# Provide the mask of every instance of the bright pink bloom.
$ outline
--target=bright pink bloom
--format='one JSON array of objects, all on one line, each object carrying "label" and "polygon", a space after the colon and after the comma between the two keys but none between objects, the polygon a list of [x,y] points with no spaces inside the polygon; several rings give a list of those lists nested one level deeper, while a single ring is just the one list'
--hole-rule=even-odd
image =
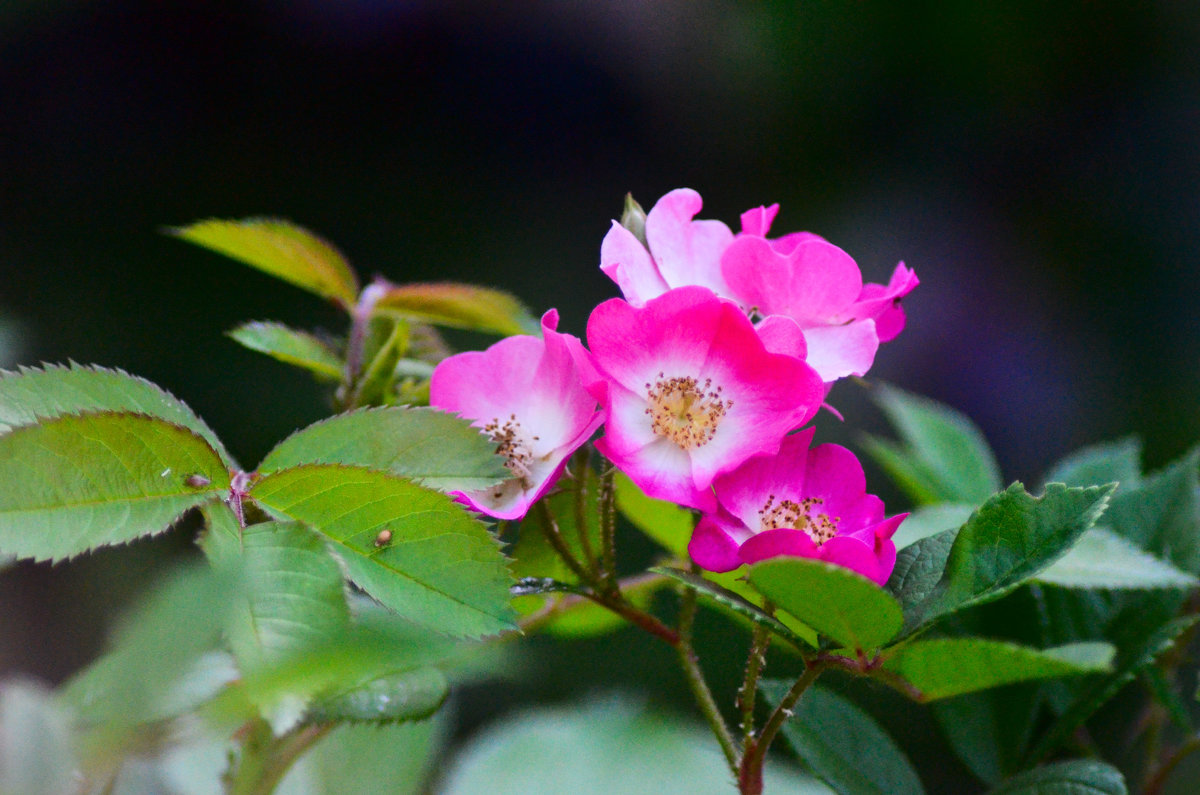
[{"label": "bright pink bloom", "polygon": [[864,285],[858,299],[849,311],[855,318],[871,318],[875,320],[877,337],[881,343],[891,341],[903,330],[906,322],[906,315],[899,301],[918,285],[919,281],[914,271],[907,268],[902,261],[894,270],[888,285],[868,284]]},{"label": "bright pink bloom", "polygon": [[896,547],[890,539],[907,514],[885,518],[883,502],[867,492],[863,469],[854,454],[842,447],[828,443],[810,449],[813,431],[808,429],[786,437],[777,455],[756,456],[732,472],[718,476],[713,483],[720,510],[704,517],[696,528],[688,548],[692,559],[701,567],[714,571],[730,571],[740,566],[783,555],[813,558],[844,566],[881,585],[887,582],[896,561]]},{"label": "bright pink bloom", "polygon": [[605,302],[592,311],[586,336],[597,367],[606,380],[592,387],[608,413],[606,432],[596,446],[649,495],[702,509],[715,508],[710,488],[713,478],[759,453],[774,453],[787,433],[811,419],[824,397],[824,386],[815,371],[790,352],[804,344],[793,324],[780,324],[773,330],[773,349],[766,347],[747,317],[735,306],[702,287],[680,287],[648,301],[640,308],[616,298]]},{"label": "bright pink bloom", "polygon": [[515,336],[501,340],[484,351],[456,354],[437,364],[430,381],[430,404],[470,419],[497,444],[513,477],[491,488],[454,494],[473,508],[500,519],[519,519],[558,479],[569,455],[586,442],[603,421],[603,412],[597,412],[597,401],[584,386],[599,378],[578,338],[556,332],[559,315],[552,309],[541,318],[543,337]]},{"label": "bright pink bloom", "polygon": [[627,301],[634,306],[639,306],[675,287],[697,285],[708,287],[718,295],[728,298],[729,292],[721,272],[721,255],[735,237],[727,225],[716,220],[692,220],[702,207],[702,199],[696,191],[684,188],[668,192],[648,211],[645,222],[645,235],[649,250],[631,233],[615,221],[601,244],[601,270],[617,283]]}]

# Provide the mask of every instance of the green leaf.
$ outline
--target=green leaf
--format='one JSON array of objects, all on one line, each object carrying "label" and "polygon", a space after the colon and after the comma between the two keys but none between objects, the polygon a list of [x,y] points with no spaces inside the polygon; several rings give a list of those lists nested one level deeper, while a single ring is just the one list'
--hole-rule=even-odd
[{"label": "green leaf", "polygon": [[1200,583],[1197,578],[1143,551],[1125,539],[1102,527],[1094,527],[1083,535],[1065,555],[1037,576],[1039,581],[1070,588],[1118,589],[1189,588]]},{"label": "green leaf", "polygon": [[358,293],[357,278],[342,254],[327,242],[305,229],[285,220],[265,218],[250,218],[243,220],[209,219],[181,227],[166,230],[169,234],[217,252],[320,296],[331,299],[348,308],[355,304]]},{"label": "green leaf", "polygon": [[0,433],[6,433],[16,427],[35,424],[65,415],[106,411],[143,414],[161,419],[187,428],[208,442],[219,454],[229,468],[235,469],[236,465],[212,430],[184,403],[166,391],[146,380],[121,371],[71,363],[68,367],[47,364],[44,368],[22,368],[18,371],[0,373]]},{"label": "green leaf", "polygon": [[941,638],[908,643],[885,655],[883,667],[903,677],[920,691],[923,701],[930,701],[1026,680],[1054,678],[1110,670],[1115,649],[1107,643],[1081,643],[1041,650],[1006,642],[976,638]]},{"label": "green leaf", "polygon": [[359,410],[320,421],[291,435],[271,451],[258,467],[260,472],[269,473],[306,464],[338,464],[376,469],[410,479],[428,487],[448,491],[486,488],[512,476],[495,452],[495,444],[464,420],[436,409],[422,408],[384,407]]},{"label": "green leaf", "polygon": [[1127,795],[1125,780],[1119,770],[1101,761],[1088,759],[1059,762],[1018,774],[990,791],[989,795]]},{"label": "green leaf", "polygon": [[298,760],[278,787],[277,795],[378,795],[382,793],[411,794],[424,792],[423,785],[433,767],[446,730],[440,721],[428,720],[419,722],[385,725],[346,724],[336,727]]},{"label": "green leaf", "polygon": [[958,533],[950,550],[943,575],[929,596],[906,616],[906,629],[915,629],[949,613],[999,598],[1038,574],[1063,555],[1094,522],[1103,511],[1112,487],[1068,488],[1058,484],[1049,484],[1041,498],[1035,498],[1026,493],[1018,482],[985,502]]},{"label": "green leaf", "polygon": [[540,333],[540,324],[515,297],[503,291],[466,284],[444,282],[440,283],[419,283],[381,287],[373,310],[412,320],[438,325],[510,335]]},{"label": "green leaf", "polygon": [[688,559],[687,547],[695,524],[695,518],[692,512],[674,503],[649,497],[623,473],[618,472],[615,477],[615,490],[617,507],[621,514],[643,533],[678,558],[684,560]]},{"label": "green leaf", "polygon": [[981,781],[994,784],[1007,774],[1017,769],[1028,746],[1043,702],[1041,688],[1033,684],[1017,684],[966,694],[932,703],[932,711],[948,743],[957,755]]},{"label": "green leaf", "polygon": [[79,790],[75,772],[76,766],[70,712],[59,703],[47,689],[32,683],[16,680],[0,685],[0,735],[4,741],[0,743],[0,792],[16,795],[58,795]]},{"label": "green leaf", "polygon": [[[925,792],[918,776],[903,752],[871,716],[845,698],[818,685],[807,690],[797,703],[792,716],[783,725],[783,734],[798,756],[823,780],[842,795],[907,795]],[[763,680],[758,688],[770,704],[778,704],[790,688],[790,682],[783,680]]]},{"label": "green leaf", "polygon": [[937,535],[947,530],[956,530],[966,523],[975,510],[975,506],[964,503],[938,503],[917,508],[902,522],[892,539],[899,551],[926,538]]},{"label": "green leaf", "polygon": [[0,551],[25,558],[60,560],[103,546],[118,544],[168,529],[185,511],[218,498],[230,486],[230,477],[219,455],[206,441],[187,429],[156,418],[133,414],[101,413],[65,416],[36,425],[19,427],[0,438]]},{"label": "green leaf", "polygon": [[236,518],[227,506],[219,504],[204,509],[208,530],[202,543],[214,565],[219,567],[240,568],[244,571],[246,586],[236,603],[233,617],[225,634],[242,670],[249,671],[273,661],[278,661],[346,630],[350,619],[344,592],[343,576],[337,561],[330,555],[322,538],[302,524],[284,522],[265,522],[251,525],[239,531]]},{"label": "green leaf", "polygon": [[1046,483],[1059,482],[1069,486],[1087,486],[1118,482],[1120,490],[1130,490],[1139,488],[1141,479],[1141,442],[1135,437],[1128,437],[1119,441],[1099,444],[1080,449],[1055,464],[1044,478]]},{"label": "green leaf", "polygon": [[1200,575],[1200,480],[1200,446],[1161,471],[1144,479],[1137,489],[1124,489],[1113,497],[1105,523],[1117,533],[1151,553],[1163,557],[1187,572]]},{"label": "green leaf", "polygon": [[940,403],[888,386],[879,386],[874,398],[898,431],[904,444],[900,446],[880,440],[871,440],[869,452],[915,500],[922,503],[951,502],[980,503],[1002,487],[997,463],[981,432],[965,415]]},{"label": "green leaf", "polygon": [[396,673],[372,680],[356,687],[325,695],[310,706],[306,715],[306,720],[317,723],[346,721],[359,722],[394,722],[424,719],[438,710],[448,694],[449,685],[444,674],[436,668],[419,668]]},{"label": "green leaf", "polygon": [[878,647],[894,637],[901,627],[903,618],[900,605],[894,598],[873,582],[843,567],[805,558],[780,557],[750,566],[748,576],[752,585],[775,604],[818,632],[849,648],[866,651]]},{"label": "green leaf", "polygon": [[342,380],[345,365],[340,355],[328,344],[314,335],[273,322],[257,321],[242,324],[228,332],[228,336],[250,350],[265,354],[277,360],[309,371],[320,378],[336,382]]},{"label": "green leaf", "polygon": [[816,646],[816,636],[805,638],[793,631],[777,619],[741,596],[701,576],[668,567],[653,567],[651,571],[664,575],[695,591],[701,597],[771,630],[775,634],[785,639],[798,648],[802,649]]},{"label": "green leaf", "polygon": [[478,636],[514,628],[508,590],[511,578],[497,541],[480,522],[446,496],[385,473],[364,468],[324,465],[304,465],[267,474],[250,488],[251,499],[276,516],[306,523],[330,541],[351,580],[373,597],[413,621],[451,635]]},{"label": "green leaf", "polygon": [[1146,631],[1139,627],[1141,637],[1128,644],[1118,644],[1118,656],[1112,672],[1089,681],[1051,727],[1046,731],[1026,757],[1027,763],[1037,761],[1058,747],[1072,732],[1138,674],[1141,670],[1174,644],[1175,639],[1200,619],[1198,615],[1190,615],[1169,622]]},{"label": "green leaf", "polygon": [[948,558],[959,529],[955,528],[921,539],[899,551],[896,563],[885,587],[900,603],[906,615],[915,607],[925,601],[934,591],[943,576]]},{"label": "green leaf", "polygon": [[[658,795],[728,795],[734,788],[729,770],[711,735],[681,719],[626,700],[611,699],[529,711],[501,719],[468,740],[446,770],[438,791],[458,795],[529,795],[533,793],[569,793],[573,795],[616,795],[620,793],[654,793]],[[785,766],[768,764],[764,772],[764,792],[797,795],[831,795],[822,784]]]}]

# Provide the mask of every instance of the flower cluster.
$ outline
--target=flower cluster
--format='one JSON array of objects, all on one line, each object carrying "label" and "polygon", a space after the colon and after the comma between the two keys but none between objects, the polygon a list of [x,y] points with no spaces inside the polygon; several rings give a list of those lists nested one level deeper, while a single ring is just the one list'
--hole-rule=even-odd
[{"label": "flower cluster", "polygon": [[836,379],[868,372],[880,344],[896,337],[906,322],[899,300],[918,284],[915,273],[900,263],[887,285],[864,284],[856,262],[840,248],[807,231],[769,238],[778,205],[746,211],[738,234],[719,221],[694,219],[702,204],[695,190],[678,189],[662,197],[638,224],[615,222],[601,244],[601,267],[624,295],[596,306],[587,323],[587,349],[578,338],[557,332],[557,314],[552,310],[542,318],[543,337],[511,337],[484,351],[455,355],[437,365],[431,383],[431,404],[470,419],[496,442],[513,477],[494,488],[457,495],[473,508],[501,519],[519,518],[554,484],[570,455],[604,425],[595,447],[648,494],[702,512],[688,550],[695,562],[708,570],[725,571],[778,555],[813,557],[842,565],[882,584],[895,564],[895,548],[890,539],[904,516],[885,518],[882,501],[866,492],[862,467],[850,451],[830,443],[812,447],[813,430],[799,430],[815,416]]}]

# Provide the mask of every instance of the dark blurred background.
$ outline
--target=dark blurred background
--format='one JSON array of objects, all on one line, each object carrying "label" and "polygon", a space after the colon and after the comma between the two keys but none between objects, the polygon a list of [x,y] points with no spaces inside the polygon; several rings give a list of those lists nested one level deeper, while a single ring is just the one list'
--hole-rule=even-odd
[{"label": "dark blurred background", "polygon": [[[776,233],[808,228],[847,249],[872,281],[884,280],[899,259],[916,269],[923,283],[907,301],[909,328],[881,351],[871,375],[955,405],[976,419],[994,445],[1007,478],[1036,482],[1050,461],[1083,444],[1135,433],[1145,438],[1148,464],[1159,466],[1200,439],[1200,291],[1200,5],[1176,2],[771,2],[672,1],[475,3],[384,0],[5,0],[0,5],[0,346],[5,366],[71,359],[124,368],[166,387],[198,409],[244,463],[256,461],[276,440],[327,412],[325,397],[301,374],[239,348],[221,334],[240,321],[265,318],[340,331],[338,314],[314,298],[234,263],[161,235],[160,228],[208,217],[285,216],[334,240],[364,274],[381,272],[393,280],[472,280],[512,290],[536,311],[558,306],[566,330],[581,333],[590,308],[616,290],[597,270],[600,241],[629,190],[647,206],[672,187],[695,187],[707,201],[702,215],[736,225],[741,210],[781,202]],[[163,539],[56,567],[21,565],[0,574],[0,668],[58,681],[96,654],[113,613],[195,529],[186,525]],[[859,387],[844,383],[833,394],[848,423],[822,425],[824,439],[849,439],[884,426]]]}]

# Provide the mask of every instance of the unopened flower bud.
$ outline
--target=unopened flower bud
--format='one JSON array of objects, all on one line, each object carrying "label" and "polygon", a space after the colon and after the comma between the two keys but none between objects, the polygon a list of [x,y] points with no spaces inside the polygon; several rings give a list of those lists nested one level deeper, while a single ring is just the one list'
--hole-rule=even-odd
[{"label": "unopened flower bud", "polygon": [[646,214],[642,207],[633,197],[631,193],[627,193],[623,212],[620,221],[621,225],[636,237],[644,246],[648,247],[645,231]]}]

